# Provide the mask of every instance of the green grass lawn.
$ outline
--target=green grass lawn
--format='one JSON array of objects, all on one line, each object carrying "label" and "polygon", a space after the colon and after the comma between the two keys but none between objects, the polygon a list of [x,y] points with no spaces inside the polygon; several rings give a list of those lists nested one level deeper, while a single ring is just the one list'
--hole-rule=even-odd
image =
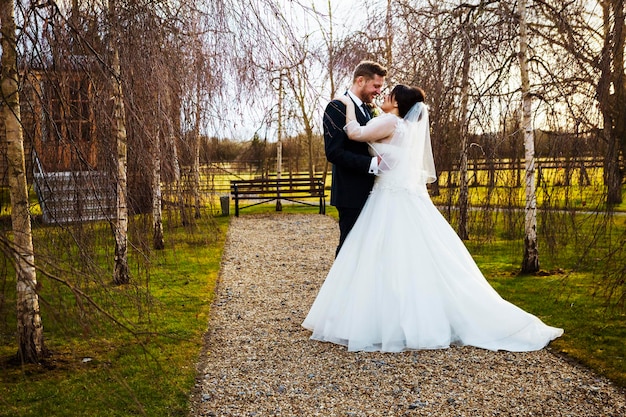
[{"label": "green grass lawn", "polygon": [[[167,249],[152,253],[148,285],[149,291],[139,313],[137,305],[128,302],[127,293],[138,291],[134,286],[112,288],[111,293],[119,295],[118,303],[109,304],[121,310],[115,312],[129,319],[125,322],[136,323],[135,335],[107,322],[92,330],[51,318],[46,306],[42,307],[47,345],[54,354],[43,366],[14,364],[15,342],[10,334],[0,334],[0,416],[121,416],[136,415],[159,416],[187,416],[189,396],[196,375],[195,364],[202,348],[202,335],[206,330],[229,218],[216,217],[199,223],[193,232],[181,226],[169,228],[166,235]],[[590,367],[626,388],[626,366],[625,362],[626,316],[623,310],[608,305],[598,288],[598,270],[586,266],[575,269],[578,258],[574,247],[553,256],[542,254],[542,274],[528,276],[517,275],[522,254],[520,239],[509,236],[506,217],[497,217],[496,233],[489,237],[475,236],[466,244],[490,282],[503,297],[543,319],[547,324],[565,328],[565,335],[550,345],[552,350]],[[285,204],[282,213],[315,213],[317,208]],[[275,213],[273,204],[252,207],[241,212],[242,216],[257,213]],[[571,227],[588,227],[580,233],[589,233],[596,225],[582,222]],[[617,223],[615,239],[619,239],[625,224]],[[43,296],[52,297],[44,278]],[[326,214],[336,218],[336,210],[329,206]],[[219,233],[212,233],[214,220]],[[548,243],[540,241],[540,248],[546,248]]]},{"label": "green grass lawn", "polygon": [[[217,217],[214,222],[200,224],[196,233],[189,236],[189,230],[182,227],[168,231],[166,250],[154,253],[149,281],[150,299],[141,306],[142,314],[137,313],[138,305],[127,302],[136,298],[124,294],[138,290],[133,286],[112,288],[112,293],[120,296],[115,304],[110,298],[106,301],[116,315],[127,318],[126,323],[134,323],[134,335],[108,322],[92,325],[81,335],[71,323],[56,323],[46,306],[41,306],[47,347],[53,355],[41,365],[21,365],[14,362],[16,342],[6,335],[0,341],[0,416],[124,416],[135,415],[158,416],[186,416],[188,412],[188,399],[196,374],[195,365],[202,346],[202,336],[207,327],[210,308],[218,276],[225,235],[229,219],[225,217]],[[39,278],[44,284],[42,298],[51,298],[45,278]],[[71,305],[71,297],[65,300]]]},{"label": "green grass lawn", "polygon": [[471,253],[490,283],[502,297],[537,316],[550,325],[565,329],[564,335],[550,344],[550,349],[582,364],[609,378],[618,385],[626,388],[626,344],[626,311],[615,304],[609,304],[597,284],[597,276],[590,272],[573,272],[556,268],[550,271],[543,271],[536,275],[518,275],[518,270],[521,260],[521,254],[511,253],[510,248],[502,242],[494,242],[488,245],[468,244]]}]

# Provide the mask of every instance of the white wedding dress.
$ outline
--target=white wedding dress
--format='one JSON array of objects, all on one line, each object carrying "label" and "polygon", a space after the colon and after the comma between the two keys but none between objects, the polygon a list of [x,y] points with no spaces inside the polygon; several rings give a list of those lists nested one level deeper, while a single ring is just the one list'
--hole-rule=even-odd
[{"label": "white wedding dress", "polygon": [[410,350],[445,348],[451,345],[470,345],[491,350],[524,351],[539,350],[564,332],[560,329],[548,326],[539,319],[505,300],[489,285],[459,237],[431,201],[425,184],[435,179],[426,108],[412,109],[405,119],[398,119],[395,133],[390,143],[375,143],[371,146],[392,168],[380,174],[356,224],[347,237],[302,326],[312,331],[312,339],[344,345],[351,351],[376,351],[395,352]]}]

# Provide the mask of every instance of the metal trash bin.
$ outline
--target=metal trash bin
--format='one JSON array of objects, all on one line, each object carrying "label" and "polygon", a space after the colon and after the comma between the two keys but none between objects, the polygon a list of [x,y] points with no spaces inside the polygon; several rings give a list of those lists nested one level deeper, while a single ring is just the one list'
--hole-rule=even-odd
[{"label": "metal trash bin", "polygon": [[220,196],[220,203],[221,207],[222,215],[227,216],[229,215],[230,199],[229,195],[224,195],[226,196]]}]

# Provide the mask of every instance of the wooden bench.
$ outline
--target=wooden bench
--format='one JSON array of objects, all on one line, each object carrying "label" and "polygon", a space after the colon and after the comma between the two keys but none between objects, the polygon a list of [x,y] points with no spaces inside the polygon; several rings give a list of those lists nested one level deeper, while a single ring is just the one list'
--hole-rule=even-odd
[{"label": "wooden bench", "polygon": [[[235,204],[235,216],[239,216],[240,209],[246,208],[276,200],[285,200],[301,204],[315,206],[319,205],[319,214],[325,214],[326,196],[322,177],[297,177],[295,178],[265,178],[246,180],[231,180],[230,185],[231,195],[233,196]],[[252,204],[240,206],[241,200],[262,200]],[[316,203],[308,202],[309,198],[318,200]],[[277,205],[277,211],[280,210],[280,205]]]}]

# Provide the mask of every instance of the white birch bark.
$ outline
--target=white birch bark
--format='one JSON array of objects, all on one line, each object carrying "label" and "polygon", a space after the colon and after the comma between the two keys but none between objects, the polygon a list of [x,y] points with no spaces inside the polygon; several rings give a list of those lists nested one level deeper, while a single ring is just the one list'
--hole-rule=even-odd
[{"label": "white birch bark", "polygon": [[[277,141],[277,179],[280,180],[282,171],[282,128],[282,119],[283,97],[283,71],[281,70],[279,77],[278,100],[278,118]],[[282,203],[280,197],[280,190],[278,190],[276,204],[276,211],[282,211]]]},{"label": "white birch bark", "polygon": [[159,250],[164,248],[163,224],[162,215],[162,197],[161,180],[160,137],[160,129],[157,123],[156,132],[154,136],[152,155],[152,209],[153,231],[153,248]]},{"label": "white birch bark", "polygon": [[171,160],[174,179],[174,184],[177,200],[180,206],[181,222],[184,226],[190,223],[185,205],[185,200],[183,191],[182,177],[176,142],[176,137],[174,133],[174,129],[171,122],[168,122],[169,128],[168,126],[169,131],[166,137],[168,147],[171,151]]},{"label": "white birch bark", "polygon": [[[116,34],[112,35],[112,60],[111,64],[112,68],[111,83],[113,94],[113,136],[116,140],[117,160],[117,210],[116,221],[114,226],[115,244],[114,282],[119,285],[128,283],[130,280],[128,262],[128,220],[127,197],[127,137],[122,84],[120,78],[121,74],[119,52],[116,42]],[[109,6],[112,20],[115,15],[115,1],[109,0]]]},{"label": "white birch bark", "polygon": [[[181,223],[184,225],[190,224],[187,213],[185,200],[183,192],[182,175],[178,153],[178,149],[174,125],[170,117],[166,117],[167,131],[164,135],[165,142],[165,146],[170,153],[171,151],[171,156],[169,155],[172,168],[174,192],[180,208]],[[164,102],[164,111],[167,115],[171,114],[172,100],[170,96],[171,92],[167,92],[163,98]]]},{"label": "white birch bark", "polygon": [[539,268],[539,259],[537,239],[537,226],[535,180],[535,162],[534,139],[531,114],[532,98],[530,94],[530,87],[529,72],[527,62],[527,48],[528,42],[526,20],[526,0],[519,0],[520,33],[520,48],[519,55],[522,95],[522,108],[521,121],[524,134],[525,162],[525,211],[524,254],[522,264],[522,272],[527,273],[537,272]]},{"label": "white birch bark", "polygon": [[202,113],[201,109],[201,94],[200,75],[198,75],[197,92],[197,98],[194,130],[193,157],[192,172],[193,180],[192,184],[193,190],[192,189],[194,200],[194,216],[197,220],[201,216],[200,209],[201,204],[200,197],[200,149],[201,145],[200,126]]},{"label": "white birch bark", "polygon": [[23,362],[38,363],[46,353],[43,338],[43,325],[41,320],[37,288],[37,282],[31,224],[29,209],[25,160],[18,88],[16,37],[16,29],[14,11],[14,1],[4,1],[0,2],[0,13],[2,48],[2,64],[1,86],[3,101],[2,111],[7,149],[7,155],[13,241],[15,248],[15,266],[17,278],[16,290],[17,306],[17,327],[18,355]]}]

